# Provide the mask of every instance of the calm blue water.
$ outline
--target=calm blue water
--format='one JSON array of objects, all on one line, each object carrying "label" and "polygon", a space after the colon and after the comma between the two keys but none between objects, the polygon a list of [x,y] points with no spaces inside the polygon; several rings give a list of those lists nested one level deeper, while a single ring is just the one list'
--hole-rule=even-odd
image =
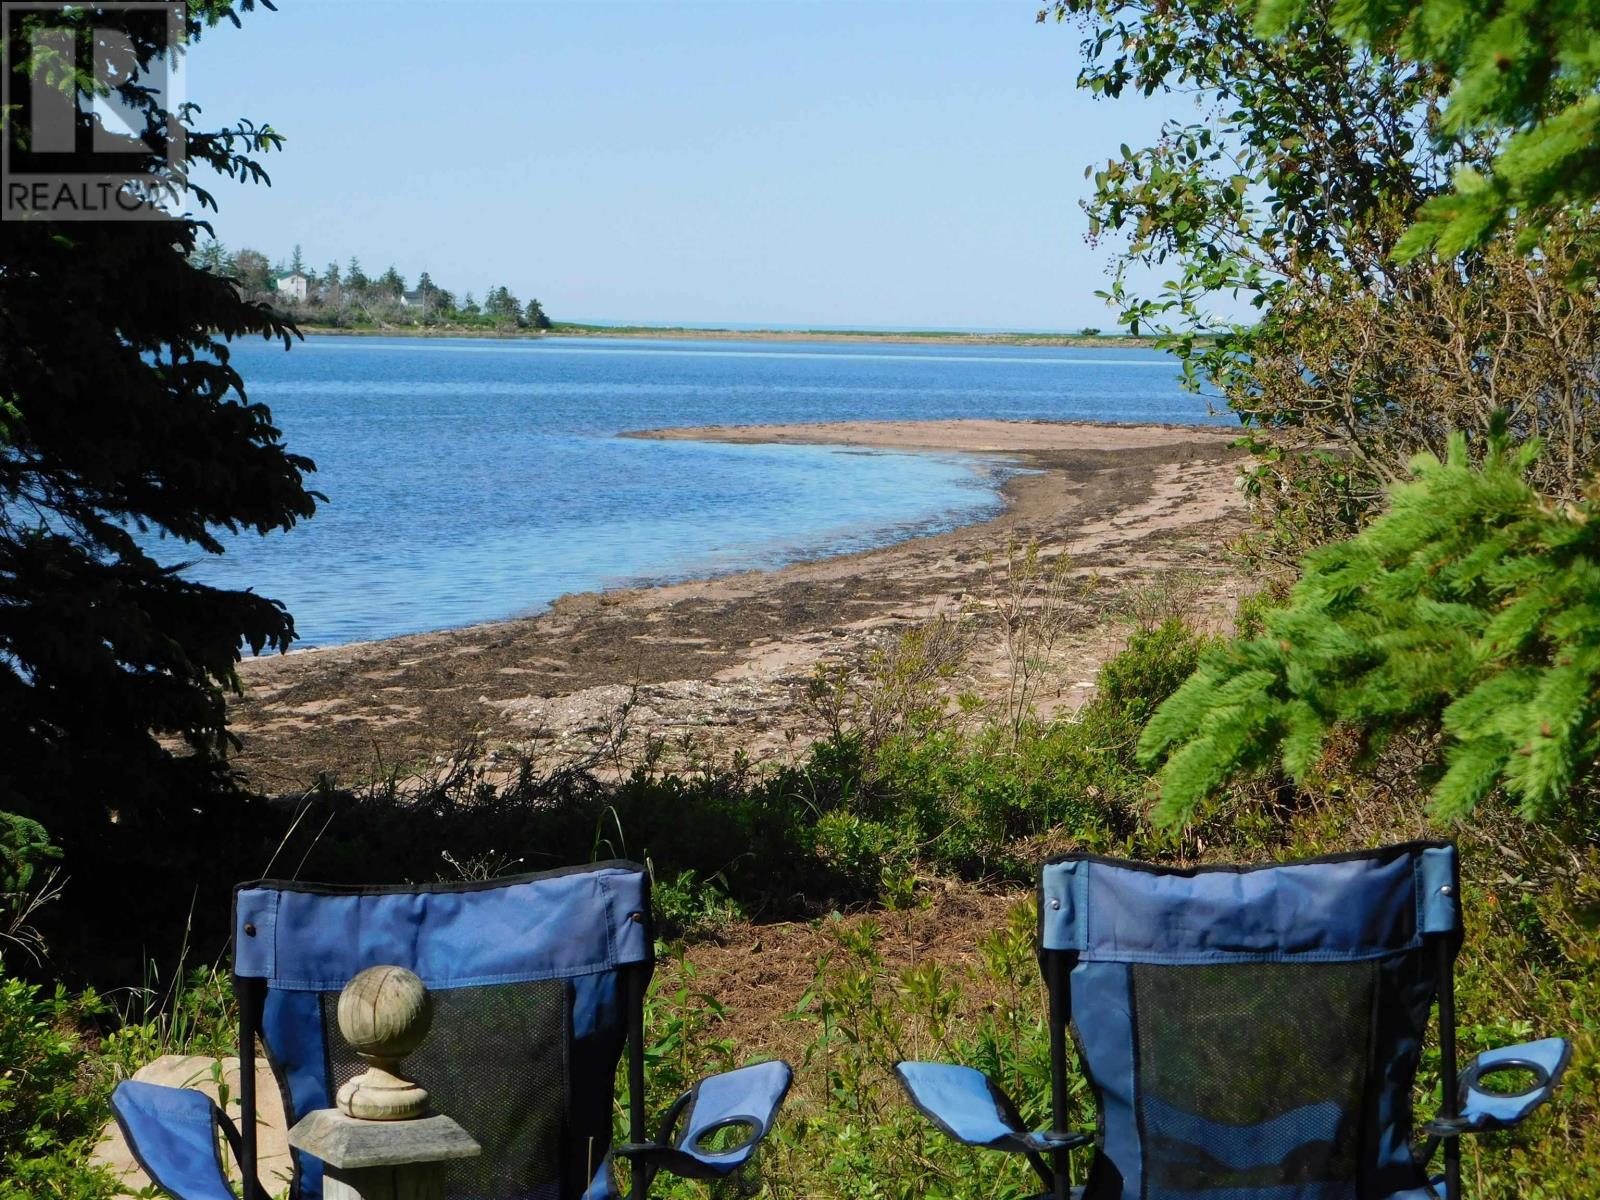
[{"label": "calm blue water", "polygon": [[775,565],[824,553],[864,548],[982,518],[997,510],[1004,465],[972,456],[876,453],[838,448],[725,445],[621,439],[622,430],[679,425],[972,417],[1204,422],[1205,402],[1180,390],[1170,358],[1145,350],[549,339],[532,341],[311,338],[289,351],[262,343],[240,344],[233,353],[253,399],[269,403],[291,449],[318,462],[312,485],[330,498],[314,519],[283,535],[234,537],[225,556],[197,563],[188,573],[207,582],[252,589],[287,603],[305,645],[329,644],[444,628],[536,611],[562,593]]}]

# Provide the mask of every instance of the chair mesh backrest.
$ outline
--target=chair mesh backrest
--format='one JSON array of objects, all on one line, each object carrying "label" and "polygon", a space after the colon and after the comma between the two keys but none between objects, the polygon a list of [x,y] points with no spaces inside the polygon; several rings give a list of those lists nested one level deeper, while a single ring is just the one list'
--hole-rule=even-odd
[{"label": "chair mesh backrest", "polygon": [[[402,1063],[402,1073],[429,1090],[431,1107],[456,1119],[483,1147],[482,1156],[447,1164],[446,1197],[563,1200],[582,1196],[605,1175],[612,1126],[613,1082],[628,1030],[624,967],[649,972],[652,952],[647,876],[636,864],[604,863],[589,868],[429,888],[345,888],[264,881],[240,886],[235,897],[236,974],[265,982],[260,1031],[292,1121],[331,1105],[340,1085],[367,1069],[339,1035],[336,1013],[339,992],[353,976],[370,965],[399,965],[417,973],[430,990],[434,1017],[427,1040]],[[294,1194],[302,1200],[321,1200],[323,1178],[318,1160],[295,1152]],[[270,1192],[282,1183],[263,1180]]]},{"label": "chair mesh backrest", "polygon": [[1072,1032],[1099,1107],[1097,1150],[1084,1200],[1411,1200],[1427,1182],[1411,1153],[1411,1090],[1438,980],[1440,938],[1452,954],[1459,940],[1454,849],[1444,844],[1413,844],[1379,851],[1259,868],[1161,869],[1079,855],[1051,861],[1041,875],[1041,949],[1071,955],[1070,998]]}]

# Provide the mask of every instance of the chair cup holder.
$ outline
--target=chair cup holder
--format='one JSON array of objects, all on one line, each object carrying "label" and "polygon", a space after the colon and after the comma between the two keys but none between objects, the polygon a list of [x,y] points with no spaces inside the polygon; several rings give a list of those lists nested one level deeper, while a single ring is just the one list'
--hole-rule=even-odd
[{"label": "chair cup holder", "polygon": [[[710,1156],[732,1155],[742,1151],[762,1137],[764,1130],[761,1122],[752,1117],[744,1116],[732,1116],[717,1121],[695,1134],[692,1140],[692,1147],[695,1153]],[[745,1137],[733,1144],[719,1147],[711,1144],[716,1135],[730,1129],[745,1130]]]},{"label": "chair cup holder", "polygon": [[[1485,1064],[1474,1063],[1461,1073],[1460,1086],[1464,1095],[1470,1089],[1490,1097],[1505,1099],[1517,1099],[1532,1095],[1547,1087],[1551,1077],[1550,1073],[1542,1064],[1523,1058],[1506,1058]],[[1512,1071],[1525,1071],[1534,1075],[1534,1083],[1524,1088],[1512,1091],[1502,1091],[1483,1082],[1495,1075]]]}]

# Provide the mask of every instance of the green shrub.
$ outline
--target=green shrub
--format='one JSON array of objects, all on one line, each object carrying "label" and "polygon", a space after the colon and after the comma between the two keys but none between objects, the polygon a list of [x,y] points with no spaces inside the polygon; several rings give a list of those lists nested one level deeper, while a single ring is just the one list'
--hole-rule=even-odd
[{"label": "green shrub", "polygon": [[157,1058],[167,1054],[202,1055],[220,1059],[238,1052],[238,1020],[236,1003],[229,975],[214,967],[199,967],[186,972],[178,971],[168,985],[162,988],[158,980],[150,978],[140,987],[129,989],[129,998],[118,1015],[117,1026],[104,1036],[98,1056],[121,1077],[128,1077]]},{"label": "green shrub", "polygon": [[61,856],[59,848],[52,844],[44,827],[31,819],[12,813],[0,812],[0,944],[9,943],[38,962],[44,949],[44,941],[35,924],[36,913],[61,895],[56,870],[51,869],[41,874],[39,868]]},{"label": "green shrub", "polygon": [[1031,878],[1038,852],[1029,840],[1043,837],[1101,849],[1135,827],[1148,788],[1134,760],[1134,747],[1143,719],[1192,672],[1207,642],[1184,623],[1172,618],[1155,629],[1135,631],[1126,647],[1101,667],[1095,696],[1077,713],[1047,723],[1025,722],[1017,738],[1009,725],[987,724],[972,732],[946,728],[907,731],[887,739],[876,753],[868,786],[876,819],[902,827],[906,839],[930,865],[972,876],[998,873],[1019,879]]},{"label": "green shrub", "polygon": [[107,1169],[90,1163],[90,1155],[109,1110],[95,1077],[99,1069],[78,1029],[82,1024],[107,1012],[103,1003],[91,992],[74,1001],[59,984],[52,992],[14,977],[0,976],[0,1165],[0,1198],[7,1200],[96,1200],[117,1194],[116,1180]]},{"label": "green shrub", "polygon": [[690,938],[704,936],[744,916],[738,904],[727,895],[725,887],[718,878],[701,879],[695,870],[685,870],[667,878],[656,878],[652,885],[652,898],[658,931],[664,936]]},{"label": "green shrub", "polygon": [[0,812],[0,900],[29,891],[36,881],[38,867],[45,862],[60,858],[60,850],[52,844],[44,827],[31,819],[12,813]]},{"label": "green shrub", "polygon": [[1561,508],[1544,502],[1524,477],[1538,442],[1512,449],[1503,433],[1494,432],[1481,468],[1471,465],[1464,435],[1454,436],[1446,462],[1422,455],[1413,462],[1413,480],[1392,489],[1388,512],[1356,537],[1312,553],[1285,607],[1263,613],[1264,633],[1210,649],[1189,681],[1156,712],[1139,743],[1142,761],[1161,765],[1159,820],[1180,823],[1236,775],[1277,761],[1302,786],[1313,782],[1333,731],[1344,726],[1375,745],[1400,732],[1444,733],[1443,763],[1436,763],[1432,807],[1440,820],[1464,816],[1496,788],[1510,795],[1529,819],[1571,814],[1585,804],[1585,783],[1600,752],[1600,523],[1593,499]]},{"label": "green shrub", "polygon": [[866,896],[875,896],[879,893],[885,869],[901,856],[896,830],[890,826],[847,811],[837,810],[825,814],[817,820],[813,831],[815,854],[850,891]]},{"label": "green shrub", "polygon": [[1125,649],[1107,661],[1098,675],[1096,693],[1090,707],[1126,721],[1136,728],[1142,727],[1161,702],[1174,693],[1194,671],[1208,642],[1180,619],[1170,617],[1153,630],[1135,630]]},{"label": "green shrub", "polygon": [[[815,852],[814,825],[822,815],[853,802],[860,753],[849,739],[817,746],[811,761],[760,775],[738,765],[684,775],[643,766],[618,781],[567,768],[542,773],[530,767],[507,782],[489,782],[489,770],[504,776],[504,766],[468,758],[441,778],[410,788],[390,779],[359,793],[330,786],[291,801],[242,796],[149,823],[137,812],[110,828],[102,842],[81,850],[71,863],[73,884],[50,912],[45,932],[55,961],[108,988],[141,977],[145,955],[165,964],[175,961],[186,947],[194,960],[215,961],[228,945],[231,888],[239,881],[293,868],[299,877],[353,884],[452,879],[482,868],[533,870],[616,857],[651,861],[664,881],[691,870],[699,881],[719,879],[726,894],[748,913],[790,913],[806,904],[868,897]],[[125,864],[136,856],[148,865],[149,887],[127,888]],[[119,923],[102,919],[108,909],[122,914]]]}]

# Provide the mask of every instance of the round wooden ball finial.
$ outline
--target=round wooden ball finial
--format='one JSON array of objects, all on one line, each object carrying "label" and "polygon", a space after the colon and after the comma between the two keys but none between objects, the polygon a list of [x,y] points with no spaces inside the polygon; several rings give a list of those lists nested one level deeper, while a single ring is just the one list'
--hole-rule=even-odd
[{"label": "round wooden ball finial", "polygon": [[419,1117],[426,1112],[428,1095],[426,1090],[396,1074],[400,1060],[420,1046],[432,1022],[432,1005],[426,988],[418,976],[403,967],[385,965],[371,967],[359,973],[342,989],[336,1009],[340,1033],[371,1069],[339,1088],[337,1106],[350,1116],[370,1120],[398,1120]]},{"label": "round wooden ball finial", "polygon": [[418,976],[402,966],[375,966],[359,972],[341,992],[337,1006],[337,1018],[341,1035],[362,1058],[397,1060],[416,1049],[427,1035],[432,1019],[432,1005],[427,989]]}]

